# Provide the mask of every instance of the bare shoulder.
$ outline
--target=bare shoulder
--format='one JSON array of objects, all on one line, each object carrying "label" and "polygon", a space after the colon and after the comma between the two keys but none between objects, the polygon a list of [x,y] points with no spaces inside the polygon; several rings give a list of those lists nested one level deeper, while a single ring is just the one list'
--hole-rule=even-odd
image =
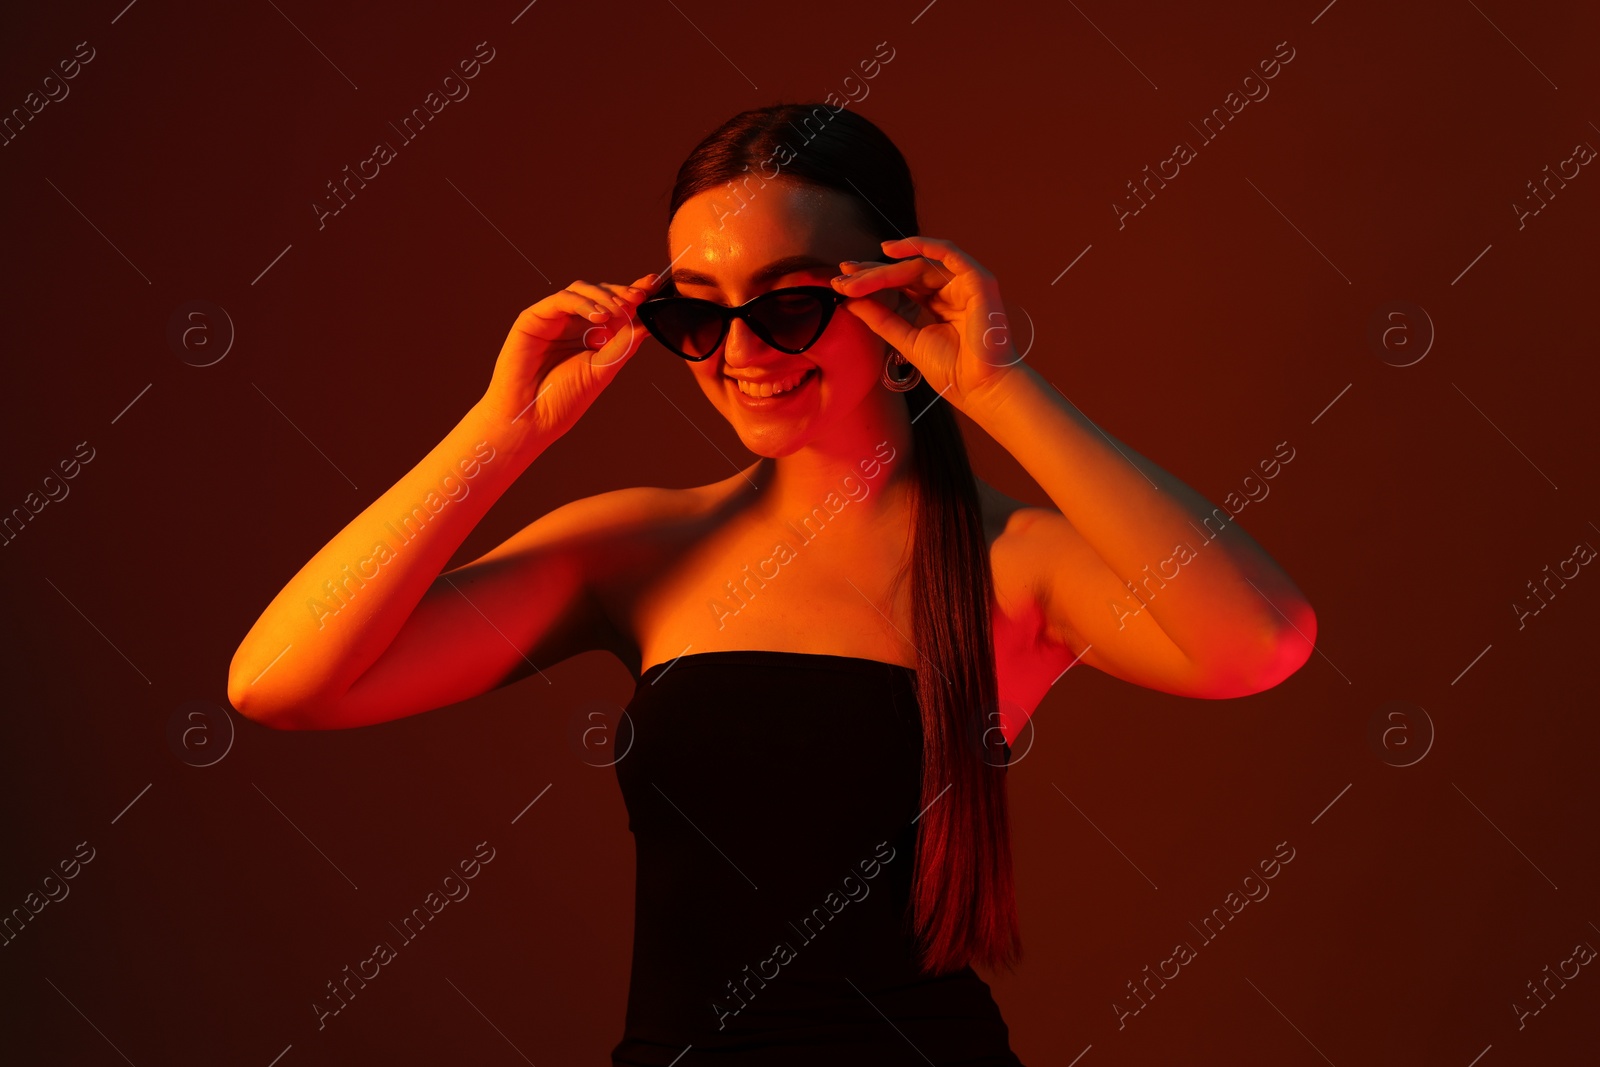
[{"label": "bare shoulder", "polygon": [[582,587],[603,631],[603,646],[628,664],[637,659],[638,651],[633,617],[639,596],[658,582],[685,549],[704,540],[725,517],[723,505],[744,479],[737,473],[730,479],[708,485],[679,488],[648,486],[625,487],[580,498],[547,513],[516,536],[528,539],[526,546],[552,547]]},{"label": "bare shoulder", "polygon": [[1033,554],[1029,549],[1029,531],[1041,520],[1058,514],[1054,509],[1026,504],[1007,495],[975,478],[982,508],[997,603],[1003,613],[1017,625],[1034,611],[1038,601],[1037,568],[1032,565]]},{"label": "bare shoulder", "polygon": [[977,487],[987,539],[991,546],[1003,534],[1012,529],[1014,518],[1024,523],[1030,519],[1028,512],[1045,510],[1036,508],[1008,496],[991,486],[975,475],[974,480]]},{"label": "bare shoulder", "polygon": [[[994,611],[991,615],[999,690],[1002,700],[1030,716],[1046,692],[1074,660],[1075,648],[1056,639],[1046,621],[1039,534],[1063,519],[1053,507],[1034,506],[1010,497],[979,480],[977,484],[988,537],[990,566],[994,589]],[[1005,722],[1006,740],[1013,744],[1023,728],[1022,719]]]},{"label": "bare shoulder", "polygon": [[978,489],[983,508],[996,601],[1003,617],[999,622],[1011,631],[1009,637],[1026,643],[1052,662],[1065,648],[1049,648],[1051,636],[1044,632],[1041,606],[1044,601],[1039,540],[1041,533],[1066,520],[1054,507],[1031,505],[1008,496],[978,479]]},{"label": "bare shoulder", "polygon": [[589,544],[626,542],[632,537],[676,516],[687,515],[700,506],[705,493],[703,488],[679,489],[650,486],[630,486],[602,492],[577,499],[553,509],[524,528],[523,535],[544,539],[580,539]]},{"label": "bare shoulder", "polygon": [[589,589],[603,588],[622,573],[633,569],[631,563],[648,563],[652,549],[664,541],[673,529],[690,526],[703,520],[713,498],[711,487],[676,488],[633,486],[606,491],[577,499],[552,509],[514,534],[496,551],[514,554],[559,553]]}]

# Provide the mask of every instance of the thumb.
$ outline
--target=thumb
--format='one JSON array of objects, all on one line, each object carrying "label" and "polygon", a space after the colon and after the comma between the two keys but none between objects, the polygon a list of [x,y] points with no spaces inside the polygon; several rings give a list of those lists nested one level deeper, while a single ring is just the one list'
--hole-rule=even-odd
[{"label": "thumb", "polygon": [[887,342],[909,360],[918,331],[897,313],[875,300],[868,298],[855,298],[845,302],[844,307],[861,320],[876,334]]}]

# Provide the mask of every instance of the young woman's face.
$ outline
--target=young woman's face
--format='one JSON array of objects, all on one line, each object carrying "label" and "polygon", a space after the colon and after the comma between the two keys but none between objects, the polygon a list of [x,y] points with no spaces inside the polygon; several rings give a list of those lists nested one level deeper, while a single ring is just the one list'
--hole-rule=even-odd
[{"label": "young woman's face", "polygon": [[[830,286],[842,260],[878,260],[884,256],[874,237],[860,227],[854,200],[842,192],[782,178],[746,192],[742,201],[725,188],[705,191],[684,202],[669,225],[670,252],[677,260],[670,276],[679,294],[736,307],[770,290],[801,285]],[[701,388],[753,453],[768,457],[785,456],[857,416],[862,405],[905,401],[879,385],[887,344],[840,304],[816,344],[793,356],[765,345],[742,319],[733,321],[720,348],[707,360],[689,363]],[[741,392],[741,381],[754,382],[757,395],[802,375],[806,376],[795,389],[765,401]],[[901,303],[892,291],[871,296],[893,309]]]}]

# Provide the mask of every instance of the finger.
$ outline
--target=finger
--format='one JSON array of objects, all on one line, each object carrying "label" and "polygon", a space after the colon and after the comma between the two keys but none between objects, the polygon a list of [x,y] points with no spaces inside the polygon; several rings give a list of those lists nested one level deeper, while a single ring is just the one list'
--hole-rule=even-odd
[{"label": "finger", "polygon": [[914,295],[926,295],[942,288],[948,278],[935,270],[930,261],[920,257],[895,262],[861,266],[856,272],[833,279],[833,289],[851,296],[864,296],[885,288],[906,288],[918,290]]},{"label": "finger", "polygon": [[840,261],[841,276],[855,276],[876,268],[888,265],[890,261],[869,261]]},{"label": "finger", "polygon": [[616,302],[618,315],[623,318],[630,317],[636,304],[634,292],[629,291],[634,288],[618,283],[597,283],[609,293]]},{"label": "finger", "polygon": [[[636,313],[637,303],[648,297],[649,289],[645,286],[623,286],[619,284],[602,283],[619,302],[623,310],[589,327],[582,335],[582,342],[585,348],[595,353],[594,361],[596,365],[608,360],[622,360],[631,355],[647,334]],[[617,348],[619,337],[622,348]],[[625,349],[626,355],[620,354]]]},{"label": "finger", "polygon": [[585,324],[599,323],[611,314],[593,299],[570,290],[561,290],[522,310],[512,328],[548,340],[566,334],[570,324],[581,330]]},{"label": "finger", "polygon": [[915,264],[921,270],[919,274],[923,287],[931,291],[941,288],[953,280],[952,274],[937,261],[915,253],[909,253],[903,256],[888,256],[884,261],[865,261],[856,273],[860,273],[905,264]]},{"label": "finger", "polygon": [[624,292],[627,298],[634,306],[656,294],[655,293],[662,275],[651,273],[636,279],[633,284],[625,287]]},{"label": "finger", "polygon": [[854,299],[845,301],[844,308],[854,314],[879,336],[885,340],[909,360],[918,330],[900,316],[877,301],[869,299]]},{"label": "finger", "polygon": [[605,308],[613,312],[623,312],[622,300],[604,285],[583,281],[574,281],[569,285],[568,289],[588,297]]},{"label": "finger", "polygon": [[985,278],[993,277],[983,266],[950,241],[920,236],[911,236],[882,241],[881,246],[888,255],[903,255],[916,254],[938,262],[953,273],[973,273]]},{"label": "finger", "polygon": [[631,320],[635,310],[639,305],[657,295],[660,290],[661,275],[652,273],[636,279],[634,284],[625,286],[607,284],[607,286],[622,303],[622,313]]}]

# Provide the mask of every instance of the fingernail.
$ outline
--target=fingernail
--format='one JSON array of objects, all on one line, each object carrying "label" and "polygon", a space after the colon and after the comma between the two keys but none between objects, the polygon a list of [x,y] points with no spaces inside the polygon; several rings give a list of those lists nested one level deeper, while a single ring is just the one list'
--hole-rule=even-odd
[{"label": "fingernail", "polygon": [[841,261],[841,265],[846,266],[852,265],[856,265],[861,261],[851,260],[847,260],[845,261]]}]

